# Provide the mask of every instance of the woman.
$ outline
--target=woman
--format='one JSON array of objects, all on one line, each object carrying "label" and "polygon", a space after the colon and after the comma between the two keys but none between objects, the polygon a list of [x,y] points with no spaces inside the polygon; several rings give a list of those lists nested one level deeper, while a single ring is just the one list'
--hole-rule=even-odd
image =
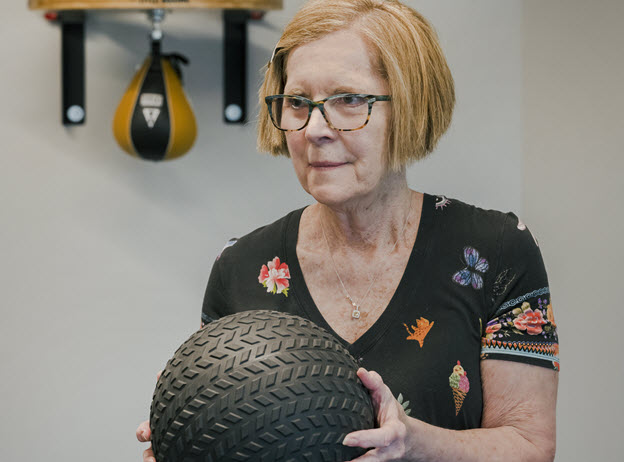
[{"label": "woman", "polygon": [[[267,70],[260,96],[264,104],[259,127],[259,149],[291,157],[298,180],[316,202],[240,239],[230,241],[214,265],[203,306],[202,324],[243,309],[278,309],[308,318],[340,337],[363,367],[357,374],[372,394],[380,428],[350,433],[343,444],[371,449],[356,461],[553,461],[555,448],[555,409],[558,365],[557,336],[543,263],[535,240],[515,215],[483,210],[443,196],[433,196],[408,189],[406,178],[406,164],[429,154],[450,123],[454,100],[453,81],[433,30],[422,16],[396,1],[364,0],[310,1],[287,26]],[[149,440],[149,426],[144,422],[136,432],[140,441]],[[153,454],[148,448],[143,458],[150,461]]]}]

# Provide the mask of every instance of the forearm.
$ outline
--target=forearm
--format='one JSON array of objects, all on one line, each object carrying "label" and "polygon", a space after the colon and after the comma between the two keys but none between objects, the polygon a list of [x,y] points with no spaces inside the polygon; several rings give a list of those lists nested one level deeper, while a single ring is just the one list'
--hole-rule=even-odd
[{"label": "forearm", "polygon": [[408,418],[407,424],[407,460],[411,462],[507,462],[512,460],[516,462],[551,462],[554,458],[554,441],[549,441],[545,438],[539,441],[532,441],[523,436],[521,432],[510,426],[464,430],[450,430],[430,425],[416,419]]}]

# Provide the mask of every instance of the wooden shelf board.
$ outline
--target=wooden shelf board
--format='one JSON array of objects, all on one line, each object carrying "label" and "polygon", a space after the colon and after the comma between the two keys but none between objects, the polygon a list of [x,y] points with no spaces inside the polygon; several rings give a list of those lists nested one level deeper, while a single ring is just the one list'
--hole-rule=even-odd
[{"label": "wooden shelf board", "polygon": [[124,9],[141,10],[162,8],[165,9],[191,9],[195,8],[228,9],[245,9],[258,10],[281,9],[283,6],[283,0],[167,0],[125,0],[29,0],[28,5],[31,10],[52,10],[56,11],[65,10],[117,9]]}]

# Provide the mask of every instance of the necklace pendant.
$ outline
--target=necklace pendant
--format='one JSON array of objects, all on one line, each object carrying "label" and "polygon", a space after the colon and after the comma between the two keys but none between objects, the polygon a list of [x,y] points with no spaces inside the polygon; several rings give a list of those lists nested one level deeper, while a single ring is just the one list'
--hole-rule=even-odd
[{"label": "necklace pendant", "polygon": [[359,319],[361,314],[358,306],[356,306],[352,312],[352,318],[357,320],[358,319]]}]

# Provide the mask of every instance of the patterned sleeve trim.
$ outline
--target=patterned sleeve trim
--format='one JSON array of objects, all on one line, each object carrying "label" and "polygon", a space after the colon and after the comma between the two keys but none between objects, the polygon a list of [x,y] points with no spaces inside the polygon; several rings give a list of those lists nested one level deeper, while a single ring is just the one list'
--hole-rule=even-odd
[{"label": "patterned sleeve trim", "polygon": [[530,298],[540,296],[549,293],[550,291],[549,287],[545,287],[523,295],[517,298],[508,301],[502,304],[498,309],[495,314],[496,317],[501,313],[505,311],[509,308],[522,302]]},{"label": "patterned sleeve trim", "polygon": [[558,344],[546,342],[544,343],[538,343],[519,341],[510,342],[483,338],[481,351],[482,355],[487,355],[491,353],[496,354],[501,354],[521,356],[542,360],[551,361],[555,363],[559,363],[558,350]]},{"label": "patterned sleeve trim", "polygon": [[534,308],[525,300],[529,299],[544,291],[544,289],[539,289],[510,301],[523,304],[488,321],[482,341],[481,355],[482,359],[496,359],[511,356],[515,356],[517,360],[528,359],[534,364],[544,366],[552,364],[552,369],[560,370],[559,359],[559,348],[557,330],[551,305],[546,298],[539,298]]}]

